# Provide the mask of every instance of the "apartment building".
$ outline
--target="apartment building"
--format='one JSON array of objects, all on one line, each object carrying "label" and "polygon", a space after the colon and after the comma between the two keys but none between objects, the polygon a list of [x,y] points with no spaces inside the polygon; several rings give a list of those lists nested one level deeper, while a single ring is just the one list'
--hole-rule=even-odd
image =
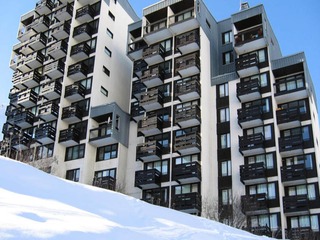
[{"label": "apartment building", "polygon": [[3,128],[3,154],[27,162],[63,178],[122,192],[150,203],[201,216],[209,216],[208,209],[213,209],[219,221],[229,224],[241,213],[244,217],[243,225],[246,230],[259,235],[266,235],[281,239],[319,239],[320,204],[319,200],[319,132],[315,93],[304,53],[283,56],[263,6],[250,7],[247,3],[242,4],[242,9],[223,21],[217,22],[202,0],[164,0],[143,9],[143,17],[139,19],[126,0],[76,1],[47,1],[38,2],[35,9],[22,16],[18,36],[20,43],[14,46],[10,66],[13,70],[13,88],[9,94],[10,102],[6,112],[7,121]]}]

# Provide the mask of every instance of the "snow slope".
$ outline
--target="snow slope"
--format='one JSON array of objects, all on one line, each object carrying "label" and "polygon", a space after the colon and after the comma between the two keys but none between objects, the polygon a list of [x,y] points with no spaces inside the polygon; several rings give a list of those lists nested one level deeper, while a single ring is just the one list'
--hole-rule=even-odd
[{"label": "snow slope", "polygon": [[0,157],[0,239],[22,239],[93,240],[107,239],[114,240],[195,240],[218,239],[239,240],[268,239],[263,237],[259,237],[240,230],[235,229],[216,222],[193,216],[169,209],[151,205],[142,201],[114,192],[72,182],[49,175],[30,166],[4,157]]}]

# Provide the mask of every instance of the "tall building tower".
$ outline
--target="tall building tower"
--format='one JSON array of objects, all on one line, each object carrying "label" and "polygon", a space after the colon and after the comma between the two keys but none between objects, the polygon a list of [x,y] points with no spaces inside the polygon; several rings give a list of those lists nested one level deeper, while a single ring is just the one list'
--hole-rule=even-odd
[{"label": "tall building tower", "polygon": [[[128,25],[138,19],[127,0],[67,0],[42,0],[36,4],[35,9],[22,16],[18,34],[19,43],[14,46],[10,66],[14,71],[12,82],[13,87],[9,95],[10,103],[6,111],[7,121],[3,128],[7,155],[18,160],[31,162],[36,166],[61,177],[80,182],[116,189],[115,179],[119,179],[119,183],[124,181],[128,143],[129,114],[129,101],[124,97],[130,94],[131,61],[126,56],[127,35],[126,30]],[[114,157],[113,161],[98,161],[108,158]]]},{"label": "tall building tower", "polygon": [[144,9],[142,19],[129,26],[129,38],[128,55],[134,63],[132,81],[130,137],[127,176],[128,193],[151,203],[198,215],[208,216],[213,207],[219,221],[233,225],[242,216],[244,220],[241,224],[249,231],[259,235],[266,235],[278,238],[303,239],[315,239],[319,237],[319,172],[318,119],[314,90],[303,52],[283,58],[279,46],[262,5],[250,8],[248,3],[242,4],[241,11],[222,21],[216,22],[201,0],[172,0],[162,1]]}]

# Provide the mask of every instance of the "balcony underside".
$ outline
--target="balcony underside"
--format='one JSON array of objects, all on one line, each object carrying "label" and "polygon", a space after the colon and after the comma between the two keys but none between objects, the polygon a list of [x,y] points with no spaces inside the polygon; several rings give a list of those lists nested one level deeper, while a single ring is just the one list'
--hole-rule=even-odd
[{"label": "balcony underside", "polygon": [[251,92],[247,94],[244,94],[238,95],[239,100],[242,102],[246,102],[253,101],[259,99],[261,99],[261,95],[260,91],[253,91],[255,92]]},{"label": "balcony underside", "polygon": [[58,48],[54,50],[49,53],[50,56],[56,60],[66,56],[66,52],[62,49],[60,48]]},{"label": "balcony underside", "polygon": [[46,136],[44,137],[39,138],[35,139],[38,140],[36,141],[43,145],[45,145],[50,144],[55,142],[55,138],[54,137]]},{"label": "balcony underside", "polygon": [[94,146],[97,147],[106,146],[104,145],[109,145],[113,144],[118,143],[118,141],[112,137],[108,136],[109,137],[102,137],[90,138],[89,143]]},{"label": "balcony underside", "polygon": [[30,47],[33,51],[37,51],[45,47],[46,46],[45,43],[46,42],[44,42],[40,39],[33,40],[31,39],[29,43],[29,49]]},{"label": "balcony underside", "polygon": [[308,98],[308,93],[307,89],[303,89],[299,91],[295,91],[285,94],[275,94],[275,99],[277,103],[277,104],[281,104],[286,102],[290,102],[305,98]]},{"label": "balcony underside", "polygon": [[304,150],[302,146],[301,147],[295,148],[288,147],[287,151],[286,149],[282,149],[280,150],[280,154],[282,158],[293,156],[303,155],[304,154]]},{"label": "balcony underside", "polygon": [[279,124],[278,125],[279,130],[289,129],[299,127],[301,126],[301,121],[297,120],[288,120],[288,122]]},{"label": "balcony underside", "polygon": [[48,100],[53,100],[59,98],[60,98],[61,94],[58,92],[54,90],[50,90],[52,91],[48,91],[45,93],[41,93],[40,95],[44,97]]},{"label": "balcony underside", "polygon": [[57,119],[57,114],[50,112],[46,112],[48,113],[43,113],[38,115],[39,118],[46,122],[49,122]]},{"label": "balcony underside", "polygon": [[190,144],[190,146],[186,145],[185,147],[175,147],[175,151],[179,153],[181,155],[186,155],[193,154],[201,152],[201,147],[193,144]]},{"label": "balcony underside", "polygon": [[199,116],[194,116],[194,118],[191,118],[191,119],[187,117],[184,119],[179,120],[179,121],[175,123],[182,128],[185,128],[193,126],[200,125],[201,123],[200,116],[198,117]]},{"label": "balcony underside", "polygon": [[152,65],[160,63],[164,61],[164,58],[159,54],[154,54],[152,55],[151,55],[147,57],[143,58],[143,59],[148,65]]},{"label": "balcony underside", "polygon": [[261,119],[253,119],[249,120],[243,121],[239,123],[242,128],[244,129],[254,127],[259,126],[263,124],[263,120]]},{"label": "balcony underside", "polygon": [[79,144],[80,143],[75,140],[73,140],[69,139],[71,140],[59,141],[59,144],[64,145],[62,146],[68,147]]},{"label": "balcony underside", "polygon": [[64,39],[68,37],[69,37],[69,33],[62,29],[58,30],[60,31],[56,31],[52,33],[52,36],[59,41],[60,40]]},{"label": "balcony underside", "polygon": [[163,80],[162,79],[159,75],[156,75],[147,79],[143,79],[142,77],[141,82],[148,88],[150,88],[161,85],[163,84]]},{"label": "balcony underside", "polygon": [[162,28],[156,31],[154,31],[150,33],[144,34],[144,40],[149,44],[147,45],[151,45],[155,43],[172,37],[172,33],[169,28],[164,27],[166,28]]},{"label": "balcony underside", "polygon": [[148,103],[142,104],[140,105],[147,111],[149,111],[159,109],[163,107],[163,105],[161,103],[157,102],[152,102]]},{"label": "balcony underside", "polygon": [[181,54],[184,54],[182,55],[198,51],[200,50],[200,47],[198,43],[196,42],[191,42],[193,43],[189,43],[185,45],[183,45],[178,47],[179,52],[181,52]]},{"label": "balcony underside", "polygon": [[199,28],[199,23],[197,19],[195,18],[189,18],[189,19],[172,24],[170,26],[171,31],[176,35],[177,35],[190,31],[194,29]]},{"label": "balcony underside", "polygon": [[263,37],[252,41],[241,44],[236,44],[234,47],[234,48],[238,55],[241,55],[247,53],[252,52],[256,50],[264,48],[267,46],[267,42],[266,38]]},{"label": "balcony underside", "polygon": [[200,72],[200,70],[198,66],[194,65],[192,66],[190,66],[180,70],[178,70],[178,73],[182,78],[190,76],[199,74]]},{"label": "balcony underside", "polygon": [[255,75],[259,74],[259,69],[257,65],[255,66],[248,67],[240,70],[237,70],[238,75],[242,78],[249,77],[247,76]]}]

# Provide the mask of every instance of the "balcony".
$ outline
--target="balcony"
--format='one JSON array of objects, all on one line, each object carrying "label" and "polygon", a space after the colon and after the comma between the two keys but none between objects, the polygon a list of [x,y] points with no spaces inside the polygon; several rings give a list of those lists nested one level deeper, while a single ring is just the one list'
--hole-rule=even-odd
[{"label": "balcony", "polygon": [[17,37],[20,42],[24,42],[28,40],[37,33],[32,29],[30,25],[27,26],[24,26],[23,28],[19,30],[18,35],[18,37]]},{"label": "balcony", "polygon": [[286,239],[295,240],[304,240],[313,239],[317,239],[318,233],[314,232],[310,227],[299,227],[301,228],[296,228],[286,229]]},{"label": "balcony", "polygon": [[85,96],[85,92],[86,88],[80,83],[76,83],[71,85],[66,86],[65,90],[65,94],[64,98],[67,99],[72,102],[82,100]]},{"label": "balcony", "polygon": [[132,97],[135,97],[137,100],[140,99],[142,94],[146,91],[146,86],[140,81],[142,80],[137,80],[133,82],[132,83]]},{"label": "balcony", "polygon": [[[301,99],[308,98],[308,91],[306,87],[305,86],[290,86],[291,84],[289,81],[284,81],[286,82],[280,81],[276,81],[275,85],[274,83],[275,91],[275,99],[278,105],[279,104],[280,104],[288,102],[296,101]],[[292,87],[292,89],[288,89],[291,87]],[[292,85],[294,85],[294,83],[292,83]],[[306,83],[302,84],[304,85]]]},{"label": "balcony", "polygon": [[91,4],[92,4],[98,1],[99,0],[78,0],[78,2],[82,4],[82,5]]},{"label": "balcony", "polygon": [[12,91],[10,92],[8,97],[10,101],[9,100],[10,105],[17,107],[19,106],[18,103],[18,98],[19,92],[16,92]]},{"label": "balcony", "polygon": [[265,166],[263,162],[259,162],[261,163],[257,163],[242,165],[240,167],[240,179],[243,184],[248,185],[258,184],[267,182],[267,177],[266,170]]},{"label": "balcony", "polygon": [[309,214],[309,209],[310,211],[308,196],[307,194],[303,195],[300,195],[283,197],[283,205],[284,213],[286,216],[301,215]]},{"label": "balcony", "polygon": [[198,30],[194,30],[186,33],[184,33],[178,36],[176,36],[176,48],[180,53],[184,55],[192,52],[199,51],[200,49],[200,39],[199,35]]},{"label": "balcony", "polygon": [[284,186],[294,186],[302,184],[305,184],[307,181],[307,172],[305,166],[305,164],[297,164],[293,165],[283,166],[281,168],[281,179]]},{"label": "balcony", "polygon": [[60,22],[67,21],[71,19],[73,14],[73,7],[72,5],[68,3],[67,5],[61,8],[56,11],[54,17]]},{"label": "balcony", "polygon": [[109,176],[104,176],[106,177],[100,177],[94,178],[93,182],[93,186],[94,186],[110,190],[116,190],[116,181],[113,177]]},{"label": "balcony", "polygon": [[164,61],[165,54],[165,50],[163,46],[160,44],[156,44],[158,45],[153,45],[143,49],[142,58],[148,65],[152,65],[157,64]]},{"label": "balcony", "polygon": [[293,108],[281,109],[277,110],[276,114],[277,118],[277,123],[280,130],[292,128],[299,127],[301,126],[301,122],[302,116],[306,114],[307,113],[301,113],[299,108],[297,107],[291,107]]},{"label": "balcony", "polygon": [[89,22],[89,21],[93,20],[94,16],[94,9],[89,5],[87,5],[80,8],[76,11],[76,20],[80,22],[81,23]]},{"label": "balcony", "polygon": [[59,139],[59,143],[64,146],[66,147],[70,147],[70,146],[79,144],[80,140],[80,133],[78,129],[74,128],[68,128],[70,129],[61,130],[60,132]]},{"label": "balcony", "polygon": [[29,72],[31,70],[28,66],[28,65],[25,64],[25,60],[26,58],[25,56],[21,56],[16,63],[16,69],[23,73]]},{"label": "balcony", "polygon": [[40,15],[49,14],[54,7],[54,2],[50,0],[41,0],[36,3],[35,11]]},{"label": "balcony", "polygon": [[67,22],[59,22],[54,26],[52,27],[52,31],[51,36],[55,38],[58,41],[64,39],[68,37],[70,33],[70,24]]},{"label": "balcony", "polygon": [[155,67],[147,69],[142,72],[141,81],[147,88],[151,88],[160,85],[162,85],[164,80],[164,75],[165,75],[164,71],[161,67],[157,66],[159,67]]},{"label": "balcony", "polygon": [[54,143],[55,139],[56,130],[54,127],[50,126],[43,126],[41,127],[36,129],[35,133],[35,137],[36,141],[40,143],[42,145],[51,144],[49,143]]},{"label": "balcony", "polygon": [[248,195],[241,196],[241,208],[242,212],[246,215],[254,215],[265,214],[269,213],[268,205],[266,195],[265,193],[260,193],[262,194]]},{"label": "balcony", "polygon": [[55,61],[49,64],[45,65],[43,70],[44,74],[45,75],[52,79],[56,79],[62,77],[64,74],[64,70],[65,66],[64,62],[60,59],[60,60]]},{"label": "balcony", "polygon": [[175,75],[179,74],[182,78],[189,76],[195,75],[200,73],[200,61],[199,57],[197,53],[193,53],[185,56],[180,57],[176,59],[175,60]]},{"label": "balcony", "polygon": [[237,84],[237,98],[238,98],[240,102],[246,102],[256,100],[261,98],[260,86],[260,82],[258,78],[247,81],[238,83]]},{"label": "balcony", "polygon": [[30,108],[36,105],[37,103],[38,97],[37,93],[30,89],[28,89],[19,93],[18,96],[17,104],[24,107],[25,108]]},{"label": "balcony", "polygon": [[150,45],[154,43],[159,42],[161,41],[169,38],[172,37],[172,32],[167,27],[167,19],[166,17],[164,18],[159,20],[151,23],[147,21],[145,26],[144,27],[144,32],[143,36],[145,41]]},{"label": "balcony", "polygon": [[239,151],[243,156],[247,156],[260,154],[265,152],[264,141],[265,143],[264,135],[261,133],[256,133],[258,134],[253,134],[245,136],[239,137]]},{"label": "balcony", "polygon": [[41,85],[40,92],[40,94],[39,95],[44,97],[48,100],[53,100],[59,98],[60,98],[62,89],[62,84],[58,81],[52,81]]},{"label": "balcony", "polygon": [[28,88],[32,88],[38,86],[41,81],[41,75],[36,71],[32,71],[21,75],[17,78],[13,79],[16,81],[19,79],[20,84],[21,84]]},{"label": "balcony", "polygon": [[44,15],[34,20],[30,25],[31,28],[38,33],[47,31],[51,23],[51,20],[46,16]]},{"label": "balcony", "polygon": [[17,150],[20,151],[24,150],[29,149],[32,140],[32,136],[29,134],[25,132],[21,132],[23,133],[14,134],[11,141],[11,146]]},{"label": "balcony", "polygon": [[[43,33],[39,33],[39,34],[32,36],[29,41],[28,46],[30,48],[34,51],[38,51],[46,46],[47,42],[47,38]],[[27,55],[26,53],[25,55]]]},{"label": "balcony", "polygon": [[83,79],[88,75],[88,66],[85,64],[81,62],[73,65],[69,66],[68,71],[68,77],[75,81]]},{"label": "balcony", "polygon": [[17,70],[18,63],[22,61],[23,61],[24,56],[22,55],[15,55],[11,58],[10,63],[9,65],[12,70],[15,71]]},{"label": "balcony", "polygon": [[145,117],[141,120],[139,121],[138,126],[138,133],[140,133],[144,135],[144,136],[148,136],[158,134],[162,132],[162,129],[163,123],[162,119],[156,116],[151,116],[153,117]]},{"label": "balcony", "polygon": [[155,110],[163,107],[163,95],[160,90],[156,89],[143,93],[141,96],[140,103],[140,106],[144,108],[147,111]]},{"label": "balcony", "polygon": [[151,169],[147,170],[135,171],[135,187],[137,187],[143,190],[162,187],[161,186],[161,172],[156,169]]},{"label": "balcony", "polygon": [[256,26],[246,30],[238,32],[239,33],[235,35],[235,44],[234,48],[238,55],[240,55],[260,49],[265,48],[267,45],[267,41],[265,37],[264,38],[263,27],[261,24],[260,26]]},{"label": "balcony", "polygon": [[169,26],[171,31],[176,35],[192,30],[199,27],[199,23],[195,15],[194,7],[188,9],[178,13],[169,17]]},{"label": "balcony", "polygon": [[197,214],[201,212],[201,196],[199,193],[195,192],[191,193],[188,193],[184,194],[174,195],[172,199],[172,209],[178,210],[183,212],[193,214]]},{"label": "balcony", "polygon": [[263,114],[260,106],[253,106],[249,107],[240,109],[237,110],[238,116],[238,124],[244,129],[261,125],[263,124]]},{"label": "balcony", "polygon": [[59,107],[57,104],[50,102],[43,105],[40,105],[38,109],[38,117],[43,120],[43,121],[48,122],[55,120],[58,118],[59,111]]},{"label": "balcony", "polygon": [[259,226],[255,227],[248,227],[244,228],[244,230],[249,232],[255,235],[262,236],[272,237],[272,232],[270,228],[271,227],[265,226]]},{"label": "balcony", "polygon": [[34,52],[34,53],[27,56],[26,57],[24,60],[24,64],[28,66],[31,70],[33,70],[42,66],[44,60],[44,56],[39,50],[38,52]]},{"label": "balcony", "polygon": [[14,124],[18,126],[23,129],[30,127],[32,127],[34,122],[35,118],[34,114],[28,111],[23,111],[25,112],[16,113],[18,114],[14,115]]},{"label": "balcony", "polygon": [[139,160],[143,162],[149,162],[153,161],[160,160],[162,155],[162,146],[155,140],[153,141],[149,141],[145,143],[142,143],[137,145],[136,156],[137,160]]},{"label": "balcony", "polygon": [[175,111],[174,117],[175,123],[176,124],[181,128],[191,127],[192,126],[199,125],[201,122],[201,114],[200,107],[197,105],[191,105],[193,106],[189,106],[180,108],[176,108]]},{"label": "balcony", "polygon": [[304,154],[304,149],[303,138],[302,134],[297,134],[299,135],[295,135],[286,137],[280,137],[279,140],[279,149],[281,157],[287,157],[296,155],[300,155]]},{"label": "balcony", "polygon": [[64,107],[62,110],[62,114],[61,119],[69,124],[75,123],[81,121],[83,116],[83,110],[80,106],[76,105],[71,105],[73,106]]},{"label": "balcony", "polygon": [[71,52],[70,55],[76,62],[81,61],[89,57],[91,50],[90,46],[86,43],[82,43],[77,45],[76,45],[71,48]]},{"label": "balcony", "polygon": [[93,33],[93,28],[88,24],[86,23],[84,24],[74,28],[73,34],[73,38],[77,41],[81,42],[86,41],[90,39]]},{"label": "balcony", "polygon": [[108,124],[104,124],[97,128],[91,129],[90,132],[89,140],[90,144],[96,147],[104,146],[107,145],[114,144],[118,142],[116,138],[114,138],[113,133],[112,123]]},{"label": "balcony", "polygon": [[[143,119],[145,111],[139,104],[139,103],[138,102],[134,102],[134,103],[131,103],[131,116],[133,120],[137,122]],[[136,103],[137,103],[138,103],[137,105]]]},{"label": "balcony", "polygon": [[190,132],[179,136],[175,136],[174,145],[174,151],[179,153],[181,155],[186,155],[190,154],[199,153],[201,150],[201,138],[199,133],[197,132]]},{"label": "balcony", "polygon": [[[147,68],[148,64],[143,60],[140,59],[140,60],[135,61],[134,63],[133,70],[133,74],[134,72],[133,77],[137,76],[136,77],[140,78],[145,71],[150,71]],[[149,72],[146,72],[146,74],[149,74]]]},{"label": "balcony", "polygon": [[179,184],[183,184],[199,182],[201,181],[201,166],[199,162],[193,162],[189,163],[181,164],[173,166],[172,173],[172,179],[173,181],[177,181]]},{"label": "balcony", "polygon": [[57,42],[51,45],[50,46],[47,50],[47,54],[51,56],[52,58],[56,60],[66,56],[67,55],[68,45],[64,40]]},{"label": "balcony", "polygon": [[31,43],[31,39],[34,39],[32,38],[38,35],[33,35],[35,36],[31,36],[31,37],[28,42],[28,39],[25,41],[21,43],[19,44],[21,44],[21,48],[20,48],[19,52],[25,56],[33,52],[34,51],[40,50],[38,49],[34,50],[30,47],[29,42],[30,41]]},{"label": "balcony", "polygon": [[183,102],[200,98],[201,94],[201,87],[199,81],[199,76],[195,76],[193,77],[184,79],[176,81],[174,90],[175,88],[174,96],[178,98],[179,100]]},{"label": "balcony", "polygon": [[131,60],[137,60],[142,58],[143,49],[146,47],[147,47],[147,43],[142,39],[140,39],[133,42],[128,45],[128,55]]},{"label": "balcony", "polygon": [[238,74],[240,78],[244,78],[249,76],[251,75],[255,75],[259,73],[259,66],[258,57],[256,53],[252,53],[248,55],[247,56],[238,58],[235,60],[236,68]]}]

